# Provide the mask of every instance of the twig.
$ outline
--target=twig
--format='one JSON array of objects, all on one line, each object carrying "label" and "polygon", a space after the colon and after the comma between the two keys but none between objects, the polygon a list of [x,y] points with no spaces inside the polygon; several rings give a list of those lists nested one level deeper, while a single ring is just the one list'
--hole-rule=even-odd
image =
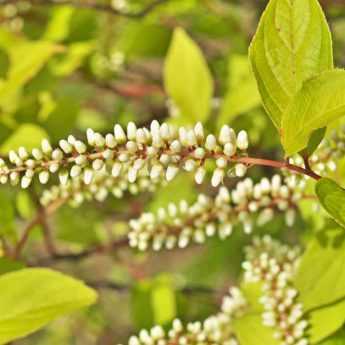
[{"label": "twig", "polygon": [[[125,17],[133,19],[139,19],[144,17],[152,11],[158,6],[169,0],[156,0],[151,3],[141,10],[136,12],[121,11],[115,8],[110,5],[98,3],[94,1],[86,0],[83,1],[79,0],[74,1],[72,0],[30,0],[29,2],[33,5],[45,6],[64,5],[80,8],[90,9],[111,14],[113,15]],[[0,5],[13,4],[21,0],[0,0]]]},{"label": "twig", "polygon": [[109,253],[114,250],[129,246],[128,245],[128,237],[123,237],[112,242],[108,244],[103,244],[92,247],[78,253],[56,253],[46,258],[41,259],[37,262],[30,265],[35,266],[48,265],[55,262],[60,261],[77,261],[93,255],[99,255]]},{"label": "twig", "polygon": [[289,163],[286,161],[278,161],[265,159],[261,158],[245,157],[240,157],[235,159],[237,162],[245,164],[250,166],[253,165],[271,167],[281,169],[286,169],[291,171],[292,172],[305,175],[310,177],[316,180],[320,180],[321,176],[317,174],[313,171],[307,168],[300,167]]},{"label": "twig", "polygon": [[18,258],[28,239],[31,232],[35,226],[44,223],[45,219],[45,217],[49,216],[55,212],[65,203],[65,199],[59,199],[54,202],[55,203],[50,204],[47,208],[43,210],[42,208],[39,209],[35,217],[28,223],[24,229],[21,237],[17,243],[11,255],[14,259]]}]

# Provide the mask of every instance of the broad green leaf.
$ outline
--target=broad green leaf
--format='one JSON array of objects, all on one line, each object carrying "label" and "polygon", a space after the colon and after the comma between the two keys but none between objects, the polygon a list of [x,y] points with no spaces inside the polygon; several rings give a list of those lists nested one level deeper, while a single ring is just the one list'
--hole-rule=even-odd
[{"label": "broad green leaf", "polygon": [[213,92],[213,80],[202,52],[196,44],[181,28],[177,28],[174,33],[170,47],[165,61],[164,72],[164,82],[166,91],[180,111],[185,122],[206,121],[209,114]]},{"label": "broad green leaf", "polygon": [[243,55],[234,55],[229,59],[228,68],[229,77],[228,80],[228,89],[224,99],[220,114],[218,118],[218,127],[221,127],[223,124],[228,123],[236,116],[242,113],[244,113],[261,104],[261,99],[254,76],[249,63],[248,57]]},{"label": "broad green leaf", "polygon": [[345,329],[343,329],[338,332],[325,340],[322,342],[318,344],[320,345],[343,345],[345,340]]},{"label": "broad green leaf", "polygon": [[[334,333],[344,325],[345,319],[345,299],[340,302],[312,311],[308,316],[310,324],[309,335],[311,344],[317,344]],[[345,340],[344,336],[343,341],[342,345],[344,344]]]},{"label": "broad green leaf", "polygon": [[244,316],[239,319],[235,319],[233,323],[234,330],[237,337],[241,345],[280,345],[279,341],[274,338],[274,329],[264,326],[262,322],[262,318],[261,313],[255,314],[250,313]]},{"label": "broad green leaf", "polygon": [[305,148],[307,145],[311,135],[316,130],[327,126],[333,121],[341,117],[345,114],[345,70],[336,69],[334,70],[325,72],[320,75],[305,82],[302,88],[295,96],[290,105],[283,114],[281,134],[282,134],[282,143],[287,155],[291,155]]},{"label": "broad green leaf", "polygon": [[31,149],[39,146],[41,142],[44,138],[48,138],[48,136],[44,129],[36,125],[32,124],[23,124],[17,128],[13,134],[2,144],[0,148],[0,152],[4,154],[8,153],[11,150],[15,150],[22,146],[28,150],[32,150]]},{"label": "broad green leaf", "polygon": [[318,237],[311,240],[306,251],[303,255],[299,267],[298,271],[295,277],[295,285],[300,293],[300,299],[303,304],[305,312],[337,301],[345,297],[345,273],[344,269],[345,261],[345,238],[343,229],[336,227],[323,232]]},{"label": "broad green leaf", "polygon": [[284,0],[270,0],[268,5],[261,19],[256,33],[251,45],[249,53],[253,68],[264,105],[274,124],[280,129],[283,114],[296,93],[301,87],[304,81],[325,71],[333,68],[332,41],[328,25],[318,1],[314,0],[300,0],[296,1]]},{"label": "broad green leaf", "polygon": [[96,300],[96,293],[91,289],[86,286],[80,281],[60,273],[47,269],[33,268],[16,271],[0,276],[0,308],[1,312],[0,319],[0,344],[4,344],[12,340],[23,337],[39,329],[49,322],[56,318],[84,307],[93,304]]},{"label": "broad green leaf", "polygon": [[336,182],[330,179],[326,178],[322,178],[321,180],[317,182],[315,189],[317,195],[321,204],[326,211],[332,216],[337,223],[343,227],[345,227],[345,190],[339,186]]}]

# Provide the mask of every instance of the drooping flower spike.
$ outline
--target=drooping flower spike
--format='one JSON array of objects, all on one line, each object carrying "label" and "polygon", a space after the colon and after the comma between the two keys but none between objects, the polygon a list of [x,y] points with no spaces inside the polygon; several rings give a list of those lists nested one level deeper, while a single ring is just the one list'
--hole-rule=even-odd
[{"label": "drooping flower spike", "polygon": [[119,176],[124,169],[127,173],[127,178],[130,183],[134,183],[142,170],[147,168],[151,180],[164,178],[168,181],[172,180],[180,170],[194,172],[196,183],[202,183],[206,173],[204,166],[206,160],[213,160],[216,166],[212,178],[212,185],[216,187],[220,184],[227,173],[242,177],[245,173],[247,168],[244,164],[236,162],[238,158],[244,156],[248,147],[248,137],[246,131],[240,131],[237,136],[233,129],[226,125],[221,128],[218,138],[211,134],[206,136],[201,122],[191,129],[183,127],[177,128],[166,123],[160,124],[154,120],[149,128],[137,128],[135,124],[130,122],[125,130],[117,123],[114,128],[114,133],[109,133],[104,136],[88,128],[86,142],[77,139],[71,135],[65,140],[60,140],[59,147],[53,149],[48,140],[43,140],[40,148],[33,149],[30,154],[23,146],[17,151],[11,151],[6,159],[0,159],[0,183],[4,184],[9,182],[16,186],[19,182],[22,188],[28,188],[36,174],[40,182],[45,185],[49,180],[51,174],[58,174],[61,184],[66,184],[70,178],[82,177],[85,184],[90,184],[96,172],[101,171],[105,165],[107,171],[115,177]]},{"label": "drooping flower spike", "polygon": [[272,220],[276,212],[285,212],[285,218],[287,226],[293,226],[295,218],[297,201],[310,197],[304,194],[305,180],[299,180],[294,176],[287,177],[283,180],[279,175],[275,175],[271,180],[264,178],[256,185],[249,177],[242,181],[230,192],[226,187],[221,187],[218,193],[214,198],[201,194],[194,204],[189,205],[186,201],[182,201],[178,204],[169,204],[167,208],[160,208],[157,213],[143,213],[140,218],[131,220],[129,224],[131,229],[129,236],[129,242],[132,247],[136,247],[141,250],[147,250],[150,246],[155,250],[178,248],[183,248],[193,242],[201,244],[209,237],[218,235],[222,240],[230,236],[235,226],[240,224],[246,233],[251,233],[254,225],[261,226]]},{"label": "drooping flower spike", "polygon": [[293,285],[293,278],[298,266],[300,251],[298,247],[291,247],[274,240],[266,235],[263,239],[257,238],[253,241],[253,245],[246,248],[246,261],[242,264],[245,271],[244,280],[249,283],[253,283],[262,282],[262,294],[260,301],[264,308],[262,319],[264,325],[275,329],[274,336],[283,345],[308,345],[307,329],[309,325],[303,314],[303,305],[298,300],[298,292]]}]

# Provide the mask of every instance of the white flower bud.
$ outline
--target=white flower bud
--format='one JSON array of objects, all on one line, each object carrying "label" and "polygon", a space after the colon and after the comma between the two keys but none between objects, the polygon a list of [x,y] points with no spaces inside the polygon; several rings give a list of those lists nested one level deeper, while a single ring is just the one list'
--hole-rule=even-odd
[{"label": "white flower bud", "polygon": [[21,180],[21,188],[25,189],[29,187],[32,181],[32,178],[31,178],[27,176],[23,176]]},{"label": "white flower bud", "polygon": [[242,130],[238,133],[237,140],[237,147],[241,150],[247,150],[247,149],[249,145],[247,132],[243,130]]},{"label": "white flower bud", "polygon": [[41,143],[41,145],[43,153],[48,154],[50,154],[52,152],[52,148],[48,140],[47,139],[43,139]]},{"label": "white flower bud", "polygon": [[118,143],[123,143],[127,140],[126,135],[122,127],[118,124],[117,123],[114,127],[114,132],[115,138]]},{"label": "white flower bud", "polygon": [[213,187],[217,187],[218,185],[222,183],[224,176],[224,170],[217,168],[214,172],[212,178],[211,183]]},{"label": "white flower bud", "polygon": [[195,175],[195,182],[198,184],[202,184],[203,181],[206,174],[206,170],[202,167],[199,167],[196,172]]},{"label": "white flower bud", "polygon": [[168,182],[174,179],[174,178],[177,174],[179,170],[178,167],[171,165],[169,165],[166,171],[166,179]]},{"label": "white flower bud", "polygon": [[127,136],[128,140],[130,140],[134,141],[136,138],[137,127],[136,126],[134,122],[129,122],[127,126]]},{"label": "white flower bud", "polygon": [[41,171],[38,176],[39,178],[40,183],[42,184],[46,184],[49,180],[49,178],[50,176],[48,171]]},{"label": "white flower bud", "polygon": [[245,175],[247,171],[247,166],[243,164],[240,163],[235,165],[235,173],[237,177],[241,177],[245,176]]}]

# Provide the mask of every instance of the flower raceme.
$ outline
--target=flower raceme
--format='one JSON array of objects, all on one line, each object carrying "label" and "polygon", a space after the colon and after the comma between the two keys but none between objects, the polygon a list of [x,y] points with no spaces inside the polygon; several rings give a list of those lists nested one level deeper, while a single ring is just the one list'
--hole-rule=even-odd
[{"label": "flower raceme", "polygon": [[299,248],[295,248],[280,244],[278,241],[273,240],[268,236],[261,238],[256,238],[251,246],[246,248],[246,260],[242,265],[245,271],[244,278],[245,282],[250,283],[262,282],[262,295],[260,301],[264,308],[262,319],[264,325],[274,329],[274,336],[283,345],[308,345],[308,339],[306,332],[309,325],[308,321],[303,318],[303,305],[298,302],[298,292],[293,285],[293,278],[297,268],[300,254]]},{"label": "flower raceme", "polygon": [[240,224],[246,233],[251,233],[254,225],[262,226],[273,219],[275,212],[285,212],[286,225],[290,226],[294,224],[297,202],[304,198],[310,198],[304,193],[305,185],[305,180],[298,179],[294,176],[289,176],[282,179],[280,175],[275,175],[271,180],[264,178],[256,184],[249,178],[239,182],[231,192],[225,187],[221,187],[214,198],[201,194],[194,204],[189,205],[185,200],[177,204],[170,203],[167,208],[161,208],[155,213],[143,213],[140,218],[131,220],[129,224],[131,229],[129,236],[129,242],[132,247],[136,247],[140,250],[145,250],[151,247],[155,250],[165,249],[172,249],[176,247],[183,248],[193,242],[201,244],[209,237],[218,235],[222,240],[231,235],[234,227]]},{"label": "flower raceme", "polygon": [[236,135],[233,129],[226,125],[221,128],[218,138],[211,134],[205,136],[202,123],[197,123],[194,128],[188,129],[183,127],[177,128],[166,123],[160,124],[154,120],[148,128],[137,128],[135,124],[130,121],[126,131],[117,123],[114,128],[114,132],[104,135],[95,132],[91,129],[86,130],[87,139],[86,143],[77,139],[71,135],[65,140],[60,140],[59,147],[53,149],[48,140],[43,140],[40,148],[33,149],[30,155],[23,146],[17,151],[10,151],[7,159],[0,159],[0,183],[4,184],[9,182],[16,186],[19,182],[22,188],[28,188],[36,174],[40,182],[45,185],[49,180],[51,174],[58,174],[60,183],[64,185],[68,183],[69,178],[81,177],[86,185],[91,183],[96,173],[106,167],[107,171],[114,177],[118,177],[125,171],[129,182],[134,184],[142,170],[147,170],[151,180],[156,180],[164,178],[168,181],[172,180],[181,169],[190,172],[194,172],[196,183],[202,183],[207,171],[204,166],[206,160],[213,160],[216,166],[213,172],[211,184],[215,187],[221,183],[226,173],[241,177],[245,175],[247,167],[241,163],[236,163],[236,158],[245,156],[248,145],[248,137],[246,131],[241,131]]}]

